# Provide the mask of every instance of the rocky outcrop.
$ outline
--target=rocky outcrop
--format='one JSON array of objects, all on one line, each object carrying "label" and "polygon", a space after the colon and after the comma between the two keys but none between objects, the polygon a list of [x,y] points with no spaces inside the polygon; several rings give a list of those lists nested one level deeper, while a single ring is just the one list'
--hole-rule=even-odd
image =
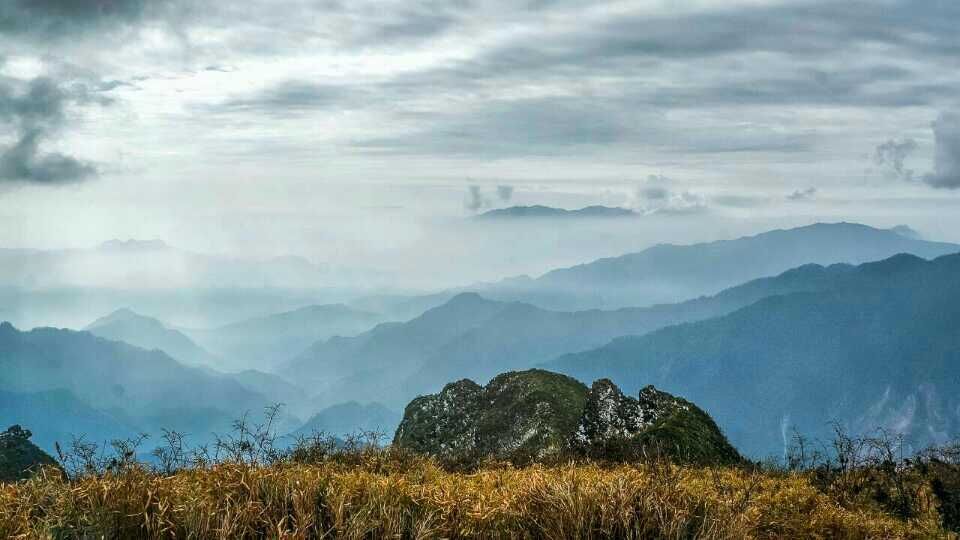
[{"label": "rocky outcrop", "polygon": [[19,425],[15,425],[0,434],[0,482],[13,482],[28,478],[44,466],[50,466],[57,467],[57,463],[53,458],[29,441],[32,434],[29,430],[22,429]]},{"label": "rocky outcrop", "polygon": [[740,459],[710,417],[695,405],[649,386],[643,389],[637,398],[624,395],[618,387],[607,379],[598,380],[589,388],[572,378],[543,370],[503,373],[483,388],[468,379],[449,384],[439,393],[417,398],[409,404],[394,439],[394,444],[447,460],[472,462],[487,457],[523,463],[561,456],[580,456],[621,461],[639,459],[657,454],[688,461],[726,463]]},{"label": "rocky outcrop", "polygon": [[450,458],[453,454],[474,453],[477,447],[477,431],[480,408],[480,402],[483,388],[472,381],[466,379],[445,385],[441,393],[416,398],[405,409],[404,417],[395,434],[395,441],[415,450]]}]

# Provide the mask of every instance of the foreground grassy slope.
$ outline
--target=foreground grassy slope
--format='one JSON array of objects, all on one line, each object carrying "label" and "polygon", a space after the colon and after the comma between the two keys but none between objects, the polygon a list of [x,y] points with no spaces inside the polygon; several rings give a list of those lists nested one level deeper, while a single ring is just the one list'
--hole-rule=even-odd
[{"label": "foreground grassy slope", "polygon": [[809,473],[752,472],[744,469],[682,467],[664,462],[606,468],[590,464],[519,468],[489,466],[471,474],[445,472],[431,461],[414,457],[403,461],[369,460],[362,463],[279,464],[268,466],[225,464],[160,476],[136,467],[117,473],[80,478],[71,483],[52,473],[14,484],[0,484],[0,537],[47,538],[500,538],[928,538],[944,536],[929,496],[911,519],[899,519],[871,504],[816,488]]}]

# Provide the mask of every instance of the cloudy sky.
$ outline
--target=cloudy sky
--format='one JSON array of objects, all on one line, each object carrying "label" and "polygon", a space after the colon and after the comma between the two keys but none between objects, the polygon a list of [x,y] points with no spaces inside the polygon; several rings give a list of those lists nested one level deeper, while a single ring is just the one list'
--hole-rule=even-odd
[{"label": "cloudy sky", "polygon": [[[593,204],[631,206],[650,218],[602,248],[611,252],[663,240],[692,241],[757,231],[768,226],[847,220],[885,226],[908,223],[932,238],[960,241],[960,4],[952,0],[848,2],[732,0],[596,1],[532,0],[192,2],[181,0],[12,0],[0,3],[0,246],[88,246],[113,237],[160,238],[190,249],[270,255],[296,253],[321,261],[374,266],[439,250],[454,258],[473,252],[484,233],[466,233],[455,225],[477,211],[515,204],[544,204],[572,208]],[[577,251],[557,235],[536,239],[544,250]]]}]

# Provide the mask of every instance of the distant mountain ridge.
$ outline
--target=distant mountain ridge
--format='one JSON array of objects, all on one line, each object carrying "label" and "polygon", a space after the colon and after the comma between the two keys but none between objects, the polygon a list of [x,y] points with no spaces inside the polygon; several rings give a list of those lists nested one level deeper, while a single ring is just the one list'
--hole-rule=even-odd
[{"label": "distant mountain ridge", "polygon": [[312,305],[285,312],[261,316],[210,329],[184,329],[185,334],[229,361],[229,365],[237,369],[255,369],[267,371],[301,353],[315,342],[337,336],[352,336],[368,330],[384,320],[383,316],[375,313],[352,308],[343,304]]},{"label": "distant mountain ridge", "polygon": [[173,358],[186,364],[211,368],[222,368],[224,364],[222,360],[199,346],[180,331],[167,327],[164,323],[156,319],[139,314],[127,308],[122,308],[96,320],[83,329],[97,336],[118,341],[122,341],[141,348],[162,350]]},{"label": "distant mountain ridge", "polygon": [[[68,404],[72,400],[78,400],[106,416],[89,419],[111,429],[127,430],[126,425],[150,433],[158,433],[161,428],[180,430],[205,440],[213,432],[228,431],[233,420],[248,411],[256,416],[271,402],[266,397],[251,391],[226,376],[214,374],[204,369],[185,366],[158,349],[150,351],[83,332],[50,328],[40,328],[22,332],[5,322],[0,327],[0,391],[12,394],[43,396],[52,403]],[[75,412],[87,410],[70,404]],[[104,417],[115,419],[114,423],[103,422]],[[66,391],[62,394],[49,394],[57,391]]]},{"label": "distant mountain ridge", "polygon": [[357,396],[373,396],[389,405],[397,406],[417,395],[437,391],[447,381],[465,377],[482,382],[501,372],[529,368],[565,353],[581,351],[600,346],[619,336],[642,334],[672,325],[724,315],[769,296],[821,290],[855,268],[850,265],[839,264],[828,267],[806,265],[774,277],[755,280],[715,295],[677,304],[603,311],[556,312],[517,302],[499,302],[486,299],[475,293],[464,293],[408,322],[384,324],[353,338],[338,338],[318,343],[294,360],[277,369],[279,374],[312,384],[330,404]]},{"label": "distant mountain ridge", "polygon": [[916,239],[905,228],[881,229],[853,223],[819,223],[791,229],[776,230],[742,238],[689,245],[660,244],[642,251],[550,271],[537,278],[514,278],[491,284],[479,284],[471,288],[492,299],[524,301],[546,308],[566,311],[597,308],[610,309],[677,302],[715,293],[754,279],[774,275],[805,264],[861,263],[883,259],[901,253],[909,253],[928,259],[960,251],[960,245]]},{"label": "distant mountain ridge", "polygon": [[300,427],[288,436],[295,438],[301,436],[306,437],[321,434],[344,439],[350,436],[362,436],[370,432],[389,438],[394,432],[401,419],[401,414],[376,402],[364,404],[353,401],[326,407],[311,417]]},{"label": "distant mountain ridge", "polygon": [[22,393],[9,392],[0,390],[0,425],[21,424],[31,426],[36,430],[33,440],[37,446],[50,453],[55,452],[55,442],[67,447],[74,437],[81,438],[88,442],[102,443],[114,439],[124,439],[136,436],[140,430],[123,419],[109,413],[95,409],[66,389],[55,389],[36,392]]},{"label": "distant mountain ridge", "polygon": [[542,365],[585,381],[604,375],[631,392],[648,383],[686,396],[708,409],[737,447],[757,457],[782,453],[794,430],[807,436],[829,438],[829,422],[836,421],[853,433],[869,434],[879,426],[904,435],[909,449],[947,441],[960,435],[960,333],[956,332],[960,314],[960,253],[928,261],[906,254],[832,273],[819,290],[770,296],[746,307],[714,319],[673,326],[640,336],[619,338],[605,346],[589,351],[567,355]]},{"label": "distant mountain ridge", "polygon": [[638,215],[635,211],[627,208],[602,206],[598,205],[571,210],[539,205],[531,206],[515,206],[490,210],[478,215],[476,219],[486,220],[532,218],[611,218],[634,217]]}]

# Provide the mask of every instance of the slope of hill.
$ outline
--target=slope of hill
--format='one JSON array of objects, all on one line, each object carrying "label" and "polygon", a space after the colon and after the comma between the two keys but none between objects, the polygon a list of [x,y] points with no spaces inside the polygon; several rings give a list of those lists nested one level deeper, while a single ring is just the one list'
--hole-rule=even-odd
[{"label": "slope of hill", "polygon": [[439,394],[417,397],[407,407],[393,442],[399,446],[447,459],[474,462],[490,457],[524,463],[560,455],[589,453],[597,457],[615,459],[632,458],[662,450],[679,459],[711,463],[734,463],[740,458],[707,414],[692,404],[650,387],[644,388],[637,399],[624,396],[616,386],[606,380],[597,381],[590,389],[572,378],[541,369],[500,374],[483,387],[467,379],[446,385]]},{"label": "slope of hill", "polygon": [[371,312],[354,309],[342,304],[313,305],[286,312],[254,318],[208,330],[184,330],[196,341],[229,361],[234,369],[268,369],[301,353],[315,342],[335,336],[352,336],[370,329],[383,320],[382,316]]},{"label": "slope of hill", "polygon": [[318,383],[331,383],[338,379],[362,373],[376,372],[395,381],[409,375],[421,366],[425,357],[436,348],[497,314],[502,308],[502,304],[483,300],[477,294],[463,294],[452,299],[441,307],[429,310],[419,317],[404,323],[384,323],[356,337],[337,337],[315,344],[303,353],[280,368],[279,373]]},{"label": "slope of hill", "polygon": [[661,244],[643,251],[551,271],[535,279],[513,279],[494,284],[478,285],[474,289],[492,299],[525,301],[549,309],[567,310],[637,306],[676,302],[716,292],[756,278],[771,276],[804,264],[860,263],[883,259],[901,253],[910,253],[927,259],[960,251],[960,245],[920,240],[903,234],[903,229],[885,230],[850,223],[818,224],[786,230],[775,230],[749,237],[692,245]]},{"label": "slope of hill", "polygon": [[930,262],[905,254],[847,270],[821,291],[772,296],[720,318],[666,328],[643,336],[620,338],[596,350],[564,356],[543,366],[585,380],[607,376],[631,392],[648,383],[685,395],[708,409],[738,447],[755,456],[782,453],[794,429],[805,435],[827,438],[833,420],[855,433],[865,433],[879,426],[903,435],[912,449],[960,436],[960,332],[956,331],[960,316],[960,255],[945,256]]},{"label": "slope of hill", "polygon": [[21,332],[8,323],[1,323],[0,328],[0,390],[16,393],[33,393],[64,389],[93,408],[107,413],[145,431],[154,432],[160,428],[183,429],[200,436],[229,428],[231,420],[246,411],[259,412],[268,404],[267,399],[242,387],[237,382],[201,369],[184,366],[159,350],[148,351],[123,343],[100,338],[86,332],[44,328]]},{"label": "slope of hill", "polygon": [[0,482],[13,482],[28,478],[42,466],[58,466],[56,462],[52,457],[30,442],[31,432],[23,429],[18,425],[12,425],[5,431],[0,433]]},{"label": "slope of hill", "polygon": [[97,336],[117,341],[122,341],[134,346],[150,350],[155,349],[161,350],[173,358],[185,364],[214,368],[224,367],[223,361],[199,346],[180,331],[169,328],[159,320],[138,314],[127,308],[123,308],[96,320],[83,329]]},{"label": "slope of hill", "polygon": [[353,338],[330,340],[316,345],[277,371],[291,380],[309,381],[321,395],[318,405],[327,405],[361,396],[371,396],[391,406],[401,406],[416,395],[438,391],[447,381],[465,377],[483,382],[500,372],[529,368],[567,352],[575,352],[599,346],[618,336],[644,333],[670,325],[722,315],[773,294],[818,290],[853,268],[847,265],[836,265],[829,267],[805,266],[772,278],[764,278],[725,291],[713,297],[697,299],[679,304],[605,311],[557,312],[544,310],[528,304],[495,302],[473,293],[465,293],[409,322],[386,324]]},{"label": "slope of hill", "polygon": [[361,435],[367,432],[373,432],[388,436],[394,433],[401,419],[401,415],[379,403],[362,404],[352,401],[331,406],[321,411],[310,418],[299,428],[289,435],[293,437],[304,436],[308,437],[315,434],[329,435],[342,439],[354,435]]},{"label": "slope of hill", "polygon": [[18,424],[30,426],[37,431],[33,438],[34,443],[46,452],[54,453],[55,442],[66,448],[75,437],[91,442],[101,443],[115,439],[125,439],[135,436],[139,430],[113,415],[94,409],[67,390],[56,389],[46,391],[27,393],[17,393],[0,391],[0,425]]},{"label": "slope of hill", "polygon": [[352,300],[349,305],[354,308],[364,311],[370,311],[383,314],[384,321],[407,321],[421,315],[429,310],[445,303],[458,293],[451,291],[445,291],[440,293],[424,294],[384,294],[363,296]]}]

